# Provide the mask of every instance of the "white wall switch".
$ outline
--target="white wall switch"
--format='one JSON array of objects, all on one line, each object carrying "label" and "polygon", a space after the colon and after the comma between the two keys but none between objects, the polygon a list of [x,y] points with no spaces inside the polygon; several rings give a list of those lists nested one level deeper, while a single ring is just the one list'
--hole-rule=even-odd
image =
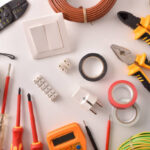
[{"label": "white wall switch", "polygon": [[62,13],[59,13],[52,16],[44,17],[32,20],[26,21],[22,24],[24,24],[25,33],[28,43],[30,47],[31,52],[34,59],[39,59],[64,53],[69,52],[70,52],[70,46],[68,41],[69,41],[65,25],[64,20]]}]

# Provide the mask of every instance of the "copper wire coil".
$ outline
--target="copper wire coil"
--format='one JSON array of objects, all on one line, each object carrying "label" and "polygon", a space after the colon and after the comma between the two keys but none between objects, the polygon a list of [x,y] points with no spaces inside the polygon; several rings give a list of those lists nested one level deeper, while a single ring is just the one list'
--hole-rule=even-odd
[{"label": "copper wire coil", "polygon": [[94,6],[90,8],[85,9],[84,7],[85,11],[86,9],[86,17],[83,11],[83,8],[79,7],[81,8],[76,8],[70,5],[67,1],[68,0],[49,0],[49,2],[51,6],[54,10],[57,13],[62,12],[64,16],[64,18],[70,21],[78,22],[83,23],[85,22],[85,16],[86,18],[86,22],[91,22],[98,19],[102,17],[107,13],[108,13],[111,8],[113,7],[116,2],[116,0],[102,0],[97,4]]}]

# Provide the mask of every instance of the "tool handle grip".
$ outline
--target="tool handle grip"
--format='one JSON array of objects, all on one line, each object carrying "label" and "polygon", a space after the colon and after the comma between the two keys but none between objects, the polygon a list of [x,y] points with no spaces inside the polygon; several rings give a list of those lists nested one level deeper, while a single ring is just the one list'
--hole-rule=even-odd
[{"label": "tool handle grip", "polygon": [[142,66],[145,68],[150,69],[150,62],[146,57],[145,64]]},{"label": "tool handle grip", "polygon": [[145,53],[144,53],[140,55],[136,55],[137,57],[136,58],[136,62],[141,66],[147,69],[150,69],[150,62],[147,57]]},{"label": "tool handle grip", "polygon": [[139,71],[135,74],[133,75],[136,76],[146,89],[150,92],[150,81],[146,75],[141,69],[140,71]]},{"label": "tool handle grip", "polygon": [[31,150],[43,150],[43,144],[40,142],[36,143],[32,143],[31,146]]},{"label": "tool handle grip", "polygon": [[150,92],[150,80],[138,65],[134,64],[130,65],[128,68],[129,70],[128,75],[136,76],[146,89]]},{"label": "tool handle grip", "polygon": [[23,128],[21,127],[17,127],[13,128],[13,138],[11,148],[11,150],[23,150],[22,138],[23,132]]}]

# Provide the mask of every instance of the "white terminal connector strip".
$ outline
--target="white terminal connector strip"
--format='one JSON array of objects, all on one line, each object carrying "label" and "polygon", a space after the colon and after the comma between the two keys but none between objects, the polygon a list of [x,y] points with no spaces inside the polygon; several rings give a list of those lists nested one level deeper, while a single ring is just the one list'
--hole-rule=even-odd
[{"label": "white terminal connector strip", "polygon": [[92,94],[88,91],[82,87],[79,87],[77,91],[72,95],[73,99],[77,100],[80,104],[80,105],[86,109],[86,110],[90,110],[92,113],[97,114],[94,109],[94,106],[97,105],[101,107],[102,107],[102,106],[98,100],[98,98],[94,95]]},{"label": "white terminal connector strip", "polygon": [[60,65],[59,63],[59,69],[62,71],[66,73],[69,73],[67,72],[71,69],[72,65],[70,59],[66,58]]},{"label": "white terminal connector strip", "polygon": [[48,97],[51,101],[55,101],[58,96],[58,94],[49,84],[42,75],[38,75],[34,78],[34,82],[45,94],[45,95],[49,96]]}]

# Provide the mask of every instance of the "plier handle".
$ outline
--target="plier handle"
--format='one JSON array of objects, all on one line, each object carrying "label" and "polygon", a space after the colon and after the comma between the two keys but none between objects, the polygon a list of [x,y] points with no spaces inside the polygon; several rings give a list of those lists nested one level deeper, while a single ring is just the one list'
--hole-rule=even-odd
[{"label": "plier handle", "polygon": [[111,47],[118,58],[122,61],[128,65],[128,75],[131,76],[136,76],[146,89],[150,92],[150,80],[141,68],[142,67],[150,70],[150,63],[147,58],[147,55],[144,53],[140,55],[136,55],[132,54],[133,53],[129,50],[123,47],[118,46],[116,45],[112,45]]}]

